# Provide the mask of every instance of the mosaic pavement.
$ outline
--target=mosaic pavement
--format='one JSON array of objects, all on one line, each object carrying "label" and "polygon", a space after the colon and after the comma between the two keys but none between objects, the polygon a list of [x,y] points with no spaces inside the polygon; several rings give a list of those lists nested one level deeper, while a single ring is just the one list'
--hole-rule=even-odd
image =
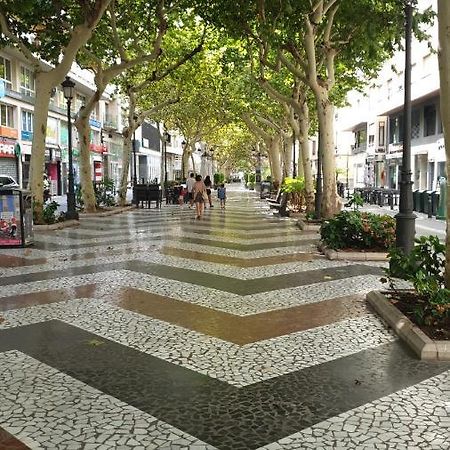
[{"label": "mosaic pavement", "polygon": [[380,287],[381,268],[374,264],[326,260],[315,251],[318,235],[296,229],[294,220],[278,218],[252,193],[231,189],[226,211],[208,208],[202,221],[194,221],[194,210],[165,205],[161,210],[137,210],[106,218],[83,218],[78,228],[36,233],[36,244],[28,249],[0,249],[0,449],[270,449],[450,449],[450,364],[419,362],[367,306],[364,294]]}]

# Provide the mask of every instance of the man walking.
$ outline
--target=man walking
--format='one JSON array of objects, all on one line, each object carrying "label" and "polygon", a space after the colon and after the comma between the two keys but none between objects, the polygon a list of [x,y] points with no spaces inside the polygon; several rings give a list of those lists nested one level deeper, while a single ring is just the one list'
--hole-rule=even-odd
[{"label": "man walking", "polygon": [[186,183],[188,195],[189,203],[189,207],[191,208],[193,204],[194,200],[193,195],[193,188],[196,181],[195,182],[195,178],[194,173],[190,173],[190,177],[187,179]]}]

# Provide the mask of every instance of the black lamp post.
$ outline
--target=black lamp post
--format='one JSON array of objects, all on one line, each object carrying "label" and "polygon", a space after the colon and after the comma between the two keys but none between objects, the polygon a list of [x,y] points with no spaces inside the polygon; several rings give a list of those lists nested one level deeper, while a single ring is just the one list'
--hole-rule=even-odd
[{"label": "black lamp post", "polygon": [[74,185],[73,159],[72,142],[72,133],[71,110],[71,104],[74,94],[75,83],[67,75],[65,79],[61,84],[64,96],[67,102],[67,112],[68,134],[68,163],[69,161],[68,176],[67,208],[66,218],[70,220],[77,220],[79,216],[76,210],[76,203]]},{"label": "black lamp post", "polygon": [[185,139],[184,141],[183,139],[182,144],[181,142],[183,152],[182,157],[182,165],[181,169],[182,173],[182,178],[184,179],[185,174],[184,161],[184,154],[186,143]]},{"label": "black lamp post", "polygon": [[295,131],[293,131],[293,178],[296,178],[297,174],[296,167],[296,138]]},{"label": "black lamp post", "polygon": [[[135,128],[133,134],[133,143],[132,147],[133,153],[133,186],[135,186],[138,184],[137,181],[137,157],[136,153],[137,151],[136,147],[137,147]],[[135,122],[136,122],[138,118],[137,116],[133,116],[134,123]]]},{"label": "black lamp post", "polygon": [[166,188],[167,186],[168,180],[167,161],[167,144],[170,140],[170,135],[166,130],[163,135],[164,141],[164,173],[165,171],[164,178],[164,184]]},{"label": "black lamp post", "polygon": [[395,216],[396,220],[396,246],[401,249],[406,254],[410,253],[414,246],[415,226],[415,221],[416,217],[413,212],[412,176],[411,167],[411,51],[412,29],[413,4],[414,0],[405,0],[405,52],[404,91],[404,106],[403,113],[404,117],[403,146],[400,186],[400,194],[399,213]]}]

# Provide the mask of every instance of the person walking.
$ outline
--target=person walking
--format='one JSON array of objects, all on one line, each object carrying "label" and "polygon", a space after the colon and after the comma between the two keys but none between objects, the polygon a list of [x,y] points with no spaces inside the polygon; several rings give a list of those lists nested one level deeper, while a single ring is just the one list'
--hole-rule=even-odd
[{"label": "person walking", "polygon": [[218,198],[220,202],[220,205],[221,209],[225,209],[226,195],[226,189],[223,183],[222,183],[218,189],[217,192]]},{"label": "person walking", "polygon": [[204,180],[204,183],[206,187],[206,192],[208,197],[208,201],[211,209],[213,207],[215,206],[212,204],[211,191],[212,183],[211,179],[209,175],[207,175]]},{"label": "person walking", "polygon": [[196,210],[197,216],[196,214],[196,219],[200,219],[203,214],[204,210],[205,203],[208,199],[206,191],[206,187],[202,179],[201,175],[197,175],[195,179],[195,183],[192,190],[194,202],[195,202]]},{"label": "person walking", "polygon": [[193,192],[193,188],[195,183],[194,173],[190,173],[190,177],[187,179],[186,184],[188,196],[189,204],[189,208],[191,208],[194,202]]}]

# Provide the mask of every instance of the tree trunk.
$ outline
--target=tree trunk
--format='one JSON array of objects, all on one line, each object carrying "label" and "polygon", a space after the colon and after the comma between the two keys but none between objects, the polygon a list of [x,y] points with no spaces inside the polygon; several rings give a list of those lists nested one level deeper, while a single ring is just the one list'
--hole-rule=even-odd
[{"label": "tree trunk", "polygon": [[281,184],[283,180],[282,177],[280,154],[280,142],[276,138],[272,138],[270,142],[267,143],[267,147],[268,151],[271,156],[272,164],[272,181]]},{"label": "tree trunk", "polygon": [[283,158],[283,178],[292,176],[292,138],[288,138],[282,140]]},{"label": "tree trunk", "polygon": [[446,245],[445,278],[445,287],[450,290],[450,181],[448,178],[450,174],[450,4],[448,0],[438,0],[439,41],[439,64],[440,70],[441,114],[444,132],[446,155],[447,179],[447,194],[446,217]]},{"label": "tree trunk", "polygon": [[188,178],[189,166],[189,161],[191,154],[189,150],[185,148],[183,152],[182,159],[183,179],[187,179]]},{"label": "tree trunk", "polygon": [[336,172],[334,134],[333,128],[334,122],[334,109],[324,89],[320,95],[316,95],[317,110],[319,125],[319,140],[322,151],[323,185],[323,192],[321,212],[323,218],[330,218],[338,212],[339,208],[336,187]]},{"label": "tree trunk", "polygon": [[55,76],[49,73],[37,72],[35,80],[35,100],[33,122],[33,132],[32,152],[30,168],[30,187],[34,202],[34,207],[35,219],[37,223],[42,223],[43,203],[43,180],[45,157],[45,146],[47,123],[49,105],[52,88],[55,82]]},{"label": "tree trunk", "polygon": [[195,174],[196,172],[195,162],[194,157],[192,152],[191,155],[192,169],[192,170]]},{"label": "tree trunk", "polygon": [[125,206],[126,202],[126,197],[128,184],[128,180],[130,161],[132,145],[132,133],[129,129],[124,135],[123,140],[123,145],[122,168],[122,173],[120,186],[119,193],[119,206]]},{"label": "tree trunk", "polygon": [[96,212],[96,201],[92,179],[92,170],[90,156],[90,136],[89,115],[81,114],[75,123],[78,134],[80,149],[80,175],[81,187],[84,205],[84,212]]},{"label": "tree trunk", "polygon": [[306,212],[308,213],[314,211],[315,207],[314,200],[314,183],[312,174],[311,157],[309,137],[309,124],[301,117],[299,123],[300,127],[299,144],[300,148],[299,151],[301,158],[299,154],[299,165],[302,164],[303,174],[305,182],[305,194]]}]

